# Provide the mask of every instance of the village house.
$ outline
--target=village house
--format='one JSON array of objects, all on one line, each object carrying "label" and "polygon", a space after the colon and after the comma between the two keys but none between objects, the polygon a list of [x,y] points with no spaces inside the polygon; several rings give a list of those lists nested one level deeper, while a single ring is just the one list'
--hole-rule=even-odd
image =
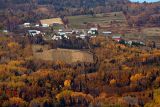
[{"label": "village house", "polygon": [[95,35],[99,34],[98,33],[98,28],[90,28],[88,32],[88,34]]},{"label": "village house", "polygon": [[58,35],[63,36],[67,34],[64,32],[58,32]]},{"label": "village house", "polygon": [[52,38],[52,40],[61,40],[62,38],[62,36],[58,35],[54,35]]},{"label": "village house", "polygon": [[66,34],[78,34],[80,32],[78,30],[68,29],[62,29],[64,30],[60,29],[59,28],[58,33],[63,32]]},{"label": "village house", "polygon": [[61,35],[73,34],[73,31],[71,30],[65,30],[59,29],[58,34]]},{"label": "village house", "polygon": [[69,39],[69,38],[66,34],[65,32],[58,32],[58,35],[54,35],[52,38],[52,40],[60,40],[66,38],[64,39]]},{"label": "village house", "polygon": [[35,27],[40,27],[40,25],[38,24],[36,24]]},{"label": "village house", "polygon": [[93,35],[91,36],[90,37],[90,38],[94,38],[98,36]]},{"label": "village house", "polygon": [[29,36],[33,36],[33,37],[39,34],[41,34],[41,31],[35,30],[28,30],[28,31]]},{"label": "village house", "polygon": [[112,36],[112,39],[118,42],[120,42],[122,39],[122,37],[120,36]]},{"label": "village house", "polygon": [[81,34],[75,36],[77,37],[75,38],[80,39],[86,39],[87,36],[90,37],[84,33]]},{"label": "village house", "polygon": [[23,26],[26,27],[30,27],[32,25],[29,23],[24,23]]},{"label": "village house", "polygon": [[8,33],[8,30],[4,30],[1,32],[5,33]]}]

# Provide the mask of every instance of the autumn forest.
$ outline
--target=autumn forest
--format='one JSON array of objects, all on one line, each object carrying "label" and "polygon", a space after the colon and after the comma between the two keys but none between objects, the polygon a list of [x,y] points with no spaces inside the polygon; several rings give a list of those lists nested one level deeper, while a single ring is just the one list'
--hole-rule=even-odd
[{"label": "autumn forest", "polygon": [[[142,33],[143,28],[152,28],[156,29],[155,32],[159,32],[160,22],[160,2],[152,3],[133,3],[127,0],[0,0],[0,107],[160,107],[160,49],[158,45],[160,33],[156,33],[152,30],[154,35],[145,38],[147,31]],[[32,25],[39,23],[41,19],[57,18],[62,19],[62,25],[53,24],[43,28],[42,25],[32,26],[29,25],[25,27],[26,22],[30,22]],[[92,23],[84,21],[83,24],[80,24],[81,28],[70,28],[68,18],[69,16],[72,22],[77,15],[82,21],[82,17],[87,17],[89,21],[93,18]],[[59,60],[48,60],[57,57],[53,52],[58,53]],[[109,26],[102,27],[103,23],[101,21],[106,22]],[[109,24],[107,22],[107,17],[114,20],[109,22]],[[99,21],[100,24],[94,24],[95,20]],[[63,32],[62,30],[69,30],[72,29],[72,32],[68,31]],[[36,35],[31,35],[31,34],[39,31]],[[101,14],[104,19],[99,19]],[[125,24],[123,26],[119,25],[119,23]],[[74,23],[78,23],[79,20],[76,20]],[[130,30],[130,32],[125,31],[124,29]],[[132,38],[128,36],[132,34]],[[94,31],[94,33],[90,32],[88,31]],[[155,38],[152,40],[149,38]]]}]

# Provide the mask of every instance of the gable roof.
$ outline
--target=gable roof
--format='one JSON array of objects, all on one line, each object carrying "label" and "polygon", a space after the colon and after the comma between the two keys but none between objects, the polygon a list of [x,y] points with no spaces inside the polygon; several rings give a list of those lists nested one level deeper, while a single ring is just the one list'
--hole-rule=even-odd
[{"label": "gable roof", "polygon": [[112,36],[113,39],[121,38],[121,36]]}]

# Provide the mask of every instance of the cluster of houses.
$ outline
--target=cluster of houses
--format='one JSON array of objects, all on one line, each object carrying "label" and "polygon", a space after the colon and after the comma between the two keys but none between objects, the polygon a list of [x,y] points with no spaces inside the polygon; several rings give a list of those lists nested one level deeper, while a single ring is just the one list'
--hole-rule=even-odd
[{"label": "cluster of houses", "polygon": [[[70,39],[69,36],[70,38],[70,35],[74,34],[77,39],[86,39],[88,36],[88,38],[92,38],[97,37],[95,36],[99,33],[98,32],[98,29],[94,28],[92,28],[87,31],[82,30],[81,32],[77,30],[66,31],[61,29],[59,29],[57,33],[51,38],[53,40]],[[131,46],[145,46],[145,43],[141,41],[135,40],[126,40],[121,37],[123,36],[112,36],[112,39],[117,42],[123,44]],[[33,37],[40,34],[43,35],[44,35],[41,31],[35,30],[28,30],[29,35]],[[109,35],[110,33],[111,35],[111,32],[107,32],[107,34],[105,31],[105,34]],[[97,32],[96,34],[95,32],[96,32]]]},{"label": "cluster of houses", "polygon": [[[92,30],[88,30],[88,32],[82,29],[81,31],[79,30],[68,30],[70,31],[59,29],[56,36],[55,34],[52,38],[54,40],[59,40],[65,38],[65,39],[69,39],[70,35],[76,35],[74,36],[78,39],[84,39],[88,37],[90,38],[95,37],[96,37],[96,36],[98,33],[98,29],[94,29],[92,32]],[[92,27],[91,29],[93,29]]]},{"label": "cluster of houses", "polygon": [[[98,33],[98,28],[94,27],[87,30],[82,30],[84,29],[78,30],[64,30],[60,29],[57,31],[55,33],[52,37],[51,39],[54,40],[60,40],[65,38],[66,39],[70,39],[69,37],[74,34],[77,39],[80,38],[80,39],[93,38],[97,36],[99,32]],[[34,27],[43,27],[45,28],[56,25],[63,25],[63,22],[61,18],[54,18],[50,19],[46,19],[38,21],[40,22],[39,24],[35,24]],[[121,37],[123,36],[112,36],[112,39],[118,42],[119,43],[120,43],[132,46],[133,45],[139,46],[143,46],[146,44],[142,42],[137,40],[125,40]],[[40,34],[44,36],[45,36],[45,34],[38,30],[28,30],[28,34],[33,37]],[[109,36],[113,33],[109,31],[105,31],[100,33],[102,33],[102,34],[106,36]],[[31,24],[29,23],[24,23],[23,26],[26,27],[31,27]]]},{"label": "cluster of houses", "polygon": [[123,36],[112,36],[112,39],[119,43],[131,46],[145,46],[145,43],[141,41],[137,40],[125,40],[121,37]]},{"label": "cluster of houses", "polygon": [[[52,39],[55,40],[63,39],[64,38],[69,39],[69,35],[70,35],[74,34],[76,38],[86,39],[84,38],[88,37],[92,37],[90,38],[95,37],[96,37],[97,33],[98,35],[98,30],[92,30],[94,31],[90,30],[89,30],[87,34],[85,30],[78,31],[80,30],[70,30],[68,31],[60,29],[56,32],[56,36],[55,34]],[[38,30],[28,30],[29,37],[30,36],[32,36],[33,37],[37,35],[42,34],[42,32]],[[93,29],[92,27],[91,29]]]},{"label": "cluster of houses", "polygon": [[[86,30],[70,30],[68,31],[60,29],[55,33],[57,34],[52,37],[53,40],[59,40],[64,38],[69,39],[69,35],[75,34],[75,37],[78,38],[85,39],[87,37],[91,38],[96,37],[96,36],[98,33],[98,28],[94,27],[92,29],[91,27],[88,31]],[[23,26],[25,28],[32,28],[37,27],[35,28],[39,27],[46,28],[51,26],[60,25],[64,25],[64,24],[61,18],[52,18],[50,19],[46,19],[40,20],[38,24],[24,23]],[[30,36],[34,36],[39,34],[43,34],[40,31],[36,30],[28,30],[28,32]],[[110,32],[103,32],[106,33],[112,33]]]}]

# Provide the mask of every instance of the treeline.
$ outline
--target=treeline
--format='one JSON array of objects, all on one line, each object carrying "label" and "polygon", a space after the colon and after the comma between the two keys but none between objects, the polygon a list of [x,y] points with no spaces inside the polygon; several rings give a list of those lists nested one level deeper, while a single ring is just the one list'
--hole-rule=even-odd
[{"label": "treeline", "polygon": [[[12,5],[23,4],[30,4],[34,5],[32,4],[43,5],[52,5],[56,8],[94,8],[98,6],[111,6],[123,4],[130,2],[127,0],[75,0],[77,1],[73,0],[57,0],[59,1],[55,0],[10,0],[4,1],[6,0],[1,0],[0,3],[4,5],[0,7],[1,8],[6,8],[11,6]],[[8,5],[9,4],[10,4],[10,6]]]},{"label": "treeline", "polygon": [[[127,0],[75,0],[40,0],[10,0],[4,1],[6,0],[1,0],[0,3],[2,4],[0,8],[1,9],[11,9],[21,11],[28,11],[25,7],[28,6],[30,7],[28,8],[30,12],[35,10],[39,8],[39,6],[45,6],[45,8],[48,8],[49,6],[49,10],[53,12],[54,11],[56,11],[58,15],[73,15],[88,14],[91,10],[96,13],[109,12],[118,11],[122,11],[123,9],[129,1]],[[24,8],[21,7],[23,7],[24,5]]]},{"label": "treeline", "polygon": [[128,22],[129,26],[145,26],[143,25],[152,26],[160,26],[160,3],[158,2],[156,3],[141,3],[143,4],[136,3],[132,3],[128,4],[127,10],[124,10],[124,13]]}]

